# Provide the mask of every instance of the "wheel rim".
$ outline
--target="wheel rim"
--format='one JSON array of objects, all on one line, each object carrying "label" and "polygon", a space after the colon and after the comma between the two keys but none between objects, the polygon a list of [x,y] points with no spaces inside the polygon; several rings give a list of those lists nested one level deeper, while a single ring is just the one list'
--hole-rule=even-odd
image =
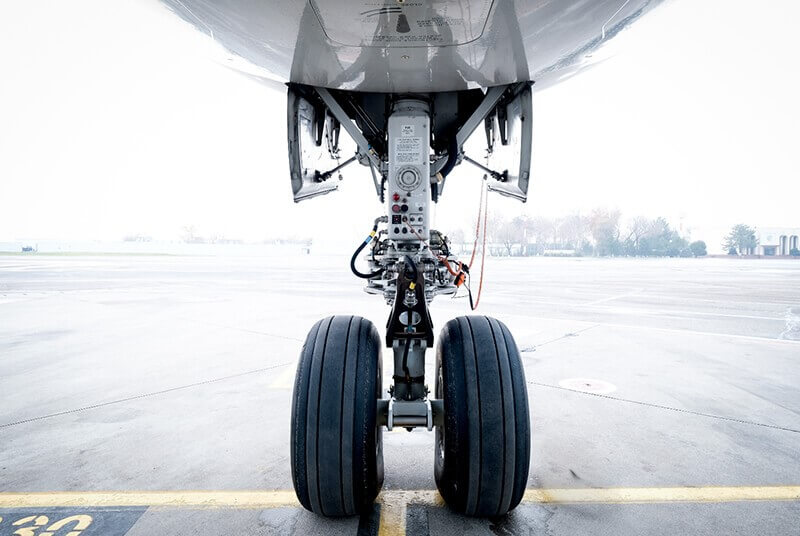
[{"label": "wheel rim", "polygon": [[[384,474],[383,456],[382,449],[382,427],[376,423],[375,429],[376,459],[376,477],[377,481],[382,483]],[[379,358],[376,376],[376,400],[381,399],[383,394],[382,385],[382,369],[380,360]]]},{"label": "wheel rim", "polygon": [[[445,435],[443,430],[443,426],[437,426],[435,431],[436,451],[436,457],[438,462],[442,464],[444,463],[445,449]],[[437,374],[435,392],[436,398],[443,399],[443,375],[441,363],[440,363],[437,369]]]}]

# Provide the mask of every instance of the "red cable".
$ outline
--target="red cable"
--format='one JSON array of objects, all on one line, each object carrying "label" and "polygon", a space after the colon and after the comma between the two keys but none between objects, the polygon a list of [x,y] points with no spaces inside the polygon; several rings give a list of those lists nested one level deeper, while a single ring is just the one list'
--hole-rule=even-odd
[{"label": "red cable", "polygon": [[[472,308],[473,311],[477,310],[481,296],[483,283],[486,247],[487,231],[488,207],[488,194],[485,199],[484,208],[483,235],[482,247],[481,268],[477,297]],[[482,190],[482,198],[483,196],[483,188]],[[474,257],[474,250],[473,255]]]},{"label": "red cable", "polygon": [[[483,212],[483,233],[481,263],[481,272],[479,278],[479,286],[476,301],[471,305],[472,311],[477,310],[480,300],[482,292],[484,272],[487,235],[488,207],[488,196],[486,193],[486,185],[484,181],[481,186],[481,196],[480,196],[478,217],[476,223],[476,234],[470,261],[467,267],[467,274],[473,263],[477,250],[477,244],[480,232],[481,209]],[[464,264],[459,261],[458,263],[459,267],[458,272],[454,270],[445,256],[436,255],[437,259],[444,264],[450,274],[455,277],[458,278],[462,271]],[[432,251],[429,243],[418,233],[414,227],[409,224],[408,227],[416,237],[426,245],[431,253]]]},{"label": "red cable", "polygon": [[[437,259],[445,265],[449,273],[457,278],[461,270],[462,263],[459,262],[459,272],[454,271],[449,262],[447,258],[443,256],[436,255]],[[433,252],[428,242],[409,224],[408,227],[416,237],[424,243],[428,247],[429,251]]]},{"label": "red cable", "polygon": [[475,256],[477,249],[477,245],[479,237],[481,214],[483,209],[484,197],[484,185],[482,182],[481,187],[481,191],[479,203],[477,219],[476,220],[475,239],[473,245],[473,251],[470,260],[468,264],[468,269],[471,269]]}]

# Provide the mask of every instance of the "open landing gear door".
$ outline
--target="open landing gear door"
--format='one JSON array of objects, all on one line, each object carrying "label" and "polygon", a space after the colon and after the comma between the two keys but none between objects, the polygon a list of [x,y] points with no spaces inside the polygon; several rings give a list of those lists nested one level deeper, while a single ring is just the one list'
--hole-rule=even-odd
[{"label": "open landing gear door", "polygon": [[532,134],[532,94],[530,85],[524,84],[509,100],[498,103],[495,113],[486,118],[487,139],[490,152],[489,166],[501,173],[502,180],[489,180],[488,189],[525,202],[529,185],[531,158]]},{"label": "open landing gear door", "polygon": [[339,129],[339,123],[327,113],[327,107],[313,94],[307,94],[296,88],[290,86],[288,90],[287,108],[288,130],[288,145],[291,182],[295,202],[297,202],[330,192],[338,189],[338,178],[328,171],[337,166]]}]

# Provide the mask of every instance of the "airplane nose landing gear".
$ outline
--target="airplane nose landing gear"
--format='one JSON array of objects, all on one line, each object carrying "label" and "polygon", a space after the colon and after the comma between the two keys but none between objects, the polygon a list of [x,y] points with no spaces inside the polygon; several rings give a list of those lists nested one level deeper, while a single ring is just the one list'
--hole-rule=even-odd
[{"label": "airplane nose landing gear", "polygon": [[[452,256],[446,238],[432,227],[431,202],[440,196],[447,174],[464,156],[461,149],[467,136],[482,123],[486,125],[488,143],[500,152],[530,138],[529,86],[524,84],[491,89],[474,101],[470,94],[387,97],[375,100],[333,93],[322,88],[290,87],[290,145],[296,201],[336,189],[327,179],[344,164],[322,173],[313,172],[300,161],[303,155],[325,147],[337,157],[338,126],[344,127],[359,147],[355,159],[371,168],[377,191],[386,204],[386,213],[377,218],[372,231],[350,259],[353,274],[367,281],[366,292],[383,296],[392,308],[386,328],[385,344],[393,353],[393,380],[388,399],[381,399],[381,342],[373,323],[357,316],[334,316],[318,322],[307,336],[298,367],[292,405],[291,450],[292,476],[298,499],[305,508],[324,516],[354,515],[369,507],[383,484],[382,428],[436,428],[434,475],[440,493],[454,510],[472,516],[500,516],[515,508],[522,498],[528,477],[530,446],[529,415],[526,385],[519,353],[507,326],[492,318],[477,316],[456,318],[445,325],[438,342],[434,398],[425,383],[425,353],[435,342],[428,305],[436,295],[453,295],[464,282],[470,268]],[[524,200],[527,191],[528,153],[519,157],[519,172],[491,173],[497,184],[487,187]],[[369,272],[361,272],[355,267],[360,253],[368,245]]]},{"label": "airplane nose landing gear", "polygon": [[354,515],[371,505],[383,482],[382,427],[436,428],[434,471],[437,487],[448,505],[458,512],[474,516],[499,516],[518,506],[524,492],[528,475],[530,443],[527,389],[519,351],[507,327],[496,319],[481,316],[459,317],[447,323],[441,332],[436,353],[435,399],[430,399],[424,380],[424,353],[432,338],[432,325],[424,297],[424,280],[409,257],[397,277],[396,297],[387,328],[387,344],[394,352],[394,373],[389,400],[382,400],[380,340],[373,324],[361,317],[335,316],[318,322],[311,330],[302,351],[295,384],[292,413],[292,473],[296,492],[302,505],[315,513],[331,516]]}]

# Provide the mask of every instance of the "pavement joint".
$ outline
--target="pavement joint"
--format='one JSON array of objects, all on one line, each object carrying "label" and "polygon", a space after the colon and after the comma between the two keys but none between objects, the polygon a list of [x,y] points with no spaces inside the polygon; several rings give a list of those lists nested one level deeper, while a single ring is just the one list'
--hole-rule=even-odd
[{"label": "pavement joint", "polygon": [[653,408],[719,420],[742,424],[767,428],[794,433],[800,433],[800,430],[797,429],[731,417],[728,417],[663,405],[630,399],[599,393],[590,392],[567,388],[562,386],[532,381],[526,382],[531,385],[565,391],[583,395],[591,396]]},{"label": "pavement joint", "polygon": [[85,411],[131,401],[160,395],[205,385],[254,374],[294,364],[295,360],[287,362],[229,375],[166,389],[131,396],[123,398],[52,413],[11,422],[0,425],[0,429],[51,418]]}]

